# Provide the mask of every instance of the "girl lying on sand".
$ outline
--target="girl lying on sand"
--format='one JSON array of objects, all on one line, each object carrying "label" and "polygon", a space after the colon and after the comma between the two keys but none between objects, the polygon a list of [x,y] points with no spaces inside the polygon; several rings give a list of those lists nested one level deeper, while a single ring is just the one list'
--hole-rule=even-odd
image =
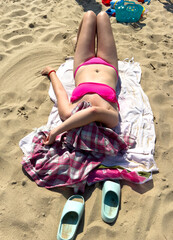
[{"label": "girl lying on sand", "polygon": [[[118,68],[117,53],[113,35],[109,18],[106,12],[101,12],[96,16],[94,12],[88,11],[84,16],[80,25],[77,38],[77,44],[74,57],[74,70],[75,88],[72,94],[71,101],[69,102],[68,96],[63,86],[57,76],[55,70],[48,66],[42,70],[42,75],[47,75],[50,77],[57,100],[59,114],[63,122],[57,127],[50,131],[49,135],[44,140],[44,144],[47,145],[54,143],[56,136],[66,131],[76,128],[84,126],[92,122],[99,122],[110,128],[114,128],[118,123],[118,111],[119,107],[115,91],[118,79]],[[91,102],[91,107],[82,110],[71,115],[72,110],[82,101]],[[97,50],[95,44],[95,39],[97,36]]]}]

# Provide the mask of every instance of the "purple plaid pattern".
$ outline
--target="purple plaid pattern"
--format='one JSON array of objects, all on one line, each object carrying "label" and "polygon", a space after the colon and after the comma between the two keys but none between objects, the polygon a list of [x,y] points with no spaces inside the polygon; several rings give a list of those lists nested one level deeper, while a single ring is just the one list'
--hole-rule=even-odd
[{"label": "purple plaid pattern", "polygon": [[[57,136],[55,143],[49,146],[43,145],[42,140],[47,132],[38,132],[33,139],[33,146],[32,153],[28,156],[23,157],[22,165],[26,171],[39,186],[49,188],[66,186],[73,187],[77,191],[79,190],[84,192],[85,187],[88,175],[95,168],[100,165],[103,159],[108,155],[116,155],[119,151],[126,150],[128,146],[133,144],[134,140],[126,136],[126,142],[121,138],[111,129],[102,127],[94,122],[86,126],[71,130],[61,135]],[[82,102],[74,110],[72,114],[85,108],[90,107],[90,103]]]}]

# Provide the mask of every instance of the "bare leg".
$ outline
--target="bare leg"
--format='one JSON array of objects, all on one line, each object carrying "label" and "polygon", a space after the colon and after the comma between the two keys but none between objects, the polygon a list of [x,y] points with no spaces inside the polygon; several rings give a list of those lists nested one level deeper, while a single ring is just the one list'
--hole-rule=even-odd
[{"label": "bare leg", "polygon": [[94,12],[90,11],[88,11],[84,16],[80,26],[77,38],[77,44],[75,53],[74,58],[74,72],[78,66],[83,63],[88,59],[95,56],[95,40],[96,30],[97,18]]},{"label": "bare leg", "polygon": [[111,64],[118,70],[117,68],[118,68],[117,52],[114,39],[110,22],[109,18],[106,12],[102,12],[97,15],[97,57],[99,57],[103,59]]}]

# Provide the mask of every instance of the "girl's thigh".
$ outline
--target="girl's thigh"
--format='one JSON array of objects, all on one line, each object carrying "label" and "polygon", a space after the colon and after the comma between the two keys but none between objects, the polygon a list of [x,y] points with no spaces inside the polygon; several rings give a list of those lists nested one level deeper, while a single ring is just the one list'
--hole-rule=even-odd
[{"label": "girl's thigh", "polygon": [[117,69],[118,67],[117,52],[115,43],[114,39],[110,22],[109,18],[106,12],[101,12],[97,17],[97,56],[103,59],[111,64]]},{"label": "girl's thigh", "polygon": [[90,11],[88,11],[84,16],[80,26],[79,29],[76,49],[74,57],[74,72],[78,66],[83,63],[88,59],[95,56],[95,42],[96,28],[97,18],[94,12]]}]

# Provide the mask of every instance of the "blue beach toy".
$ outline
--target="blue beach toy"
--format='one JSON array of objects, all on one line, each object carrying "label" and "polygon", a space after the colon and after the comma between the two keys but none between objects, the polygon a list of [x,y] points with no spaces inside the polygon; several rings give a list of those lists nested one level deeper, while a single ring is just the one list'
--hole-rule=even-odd
[{"label": "blue beach toy", "polygon": [[119,22],[123,22],[127,23],[131,22],[135,22],[139,21],[139,20],[141,16],[143,11],[143,7],[140,5],[133,2],[127,2],[127,5],[115,5],[116,17],[117,21]]},{"label": "blue beach toy", "polygon": [[110,4],[112,9],[115,9],[115,15],[118,22],[130,23],[133,22],[138,22],[142,14],[144,9],[143,6],[140,5],[135,3],[135,2],[121,0],[119,1],[114,0],[110,2]]}]

